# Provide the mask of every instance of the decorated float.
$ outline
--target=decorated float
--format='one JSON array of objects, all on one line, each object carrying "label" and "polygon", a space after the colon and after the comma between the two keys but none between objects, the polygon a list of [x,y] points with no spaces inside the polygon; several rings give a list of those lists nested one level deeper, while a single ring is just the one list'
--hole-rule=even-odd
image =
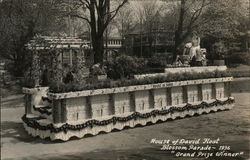
[{"label": "decorated float", "polygon": [[[187,116],[201,115],[201,114],[231,109],[234,104],[234,99],[231,95],[230,87],[230,83],[233,79],[226,70],[227,66],[201,66],[199,67],[188,67],[166,68],[164,73],[134,75],[134,77],[125,81],[102,81],[102,83],[96,82],[96,85],[86,85],[79,87],[64,88],[61,90],[38,85],[34,87],[24,87],[23,92],[25,95],[25,114],[22,118],[24,127],[29,134],[35,137],[39,137],[43,139],[48,138],[52,140],[61,140],[66,141],[73,137],[83,138],[86,135],[96,135],[102,132],[110,132],[113,130],[121,130],[128,126],[132,128],[138,125],[145,126],[150,123],[152,124],[162,121],[173,120],[177,118],[183,118]],[[59,77],[55,79],[61,81]]]}]

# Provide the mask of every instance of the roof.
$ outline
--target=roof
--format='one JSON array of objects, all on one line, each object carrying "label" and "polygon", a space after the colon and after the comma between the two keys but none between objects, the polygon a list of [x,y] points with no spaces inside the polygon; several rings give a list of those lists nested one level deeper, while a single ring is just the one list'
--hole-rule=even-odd
[{"label": "roof", "polygon": [[82,40],[82,39],[75,37],[61,37],[43,36],[39,36],[29,41],[29,43],[25,46],[29,49],[41,50],[50,49],[60,49],[65,48],[63,49],[70,48],[88,48],[88,46],[87,42]]},{"label": "roof", "polygon": [[[139,28],[141,27],[135,26],[132,32],[131,32],[126,35],[136,35],[143,34],[147,34],[150,33],[142,28],[143,29]],[[171,34],[175,32],[171,31],[170,31],[166,29],[162,28],[157,28],[159,29],[153,29],[152,28],[151,33],[170,33]]]},{"label": "roof", "polygon": [[[122,37],[120,36],[112,36],[108,37],[108,40],[122,40]],[[105,40],[105,39],[104,38],[104,40]]]}]

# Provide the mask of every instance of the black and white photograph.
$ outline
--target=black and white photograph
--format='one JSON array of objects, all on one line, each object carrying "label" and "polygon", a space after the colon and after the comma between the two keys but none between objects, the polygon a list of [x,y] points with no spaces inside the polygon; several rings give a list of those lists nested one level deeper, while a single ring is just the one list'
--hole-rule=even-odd
[{"label": "black and white photograph", "polygon": [[0,98],[1,120],[1,160],[250,160],[250,0],[0,0]]}]

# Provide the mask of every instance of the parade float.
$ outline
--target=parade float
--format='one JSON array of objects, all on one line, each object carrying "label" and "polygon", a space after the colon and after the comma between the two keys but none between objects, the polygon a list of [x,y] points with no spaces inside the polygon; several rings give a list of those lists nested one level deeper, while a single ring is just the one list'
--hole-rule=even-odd
[{"label": "parade float", "polygon": [[[230,109],[234,106],[234,99],[231,95],[230,86],[230,82],[234,79],[228,74],[226,66],[210,66],[188,67],[176,66],[166,68],[164,73],[158,73],[134,75],[134,77],[125,81],[106,81],[101,83],[97,80],[94,84],[68,88],[65,86],[60,90],[52,89],[46,86],[42,86],[37,83],[34,87],[24,87],[23,92],[25,95],[25,114],[22,118],[25,130],[31,135],[35,137],[39,137],[43,139],[48,138],[51,140],[61,140],[66,141],[73,137],[83,138],[86,135],[96,135],[102,132],[110,132],[113,130],[121,130],[128,126],[132,128],[138,125],[145,126],[150,123],[154,123],[179,118]],[[59,45],[57,50],[53,62],[61,62],[63,56],[57,53],[62,53],[63,45]],[[82,53],[81,44],[77,47],[75,47],[76,53]],[[66,43],[67,49],[72,48],[72,41]],[[34,50],[42,49],[40,44],[35,47],[30,47]],[[57,72],[53,74],[57,74],[57,80],[60,81],[60,77]],[[60,65],[51,63],[52,67],[55,65],[60,68]],[[59,44],[63,42],[56,42]]]}]

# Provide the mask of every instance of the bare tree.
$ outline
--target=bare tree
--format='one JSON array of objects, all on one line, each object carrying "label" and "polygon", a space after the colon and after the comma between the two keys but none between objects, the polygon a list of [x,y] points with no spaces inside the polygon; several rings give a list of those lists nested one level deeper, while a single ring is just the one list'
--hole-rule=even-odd
[{"label": "bare tree", "polygon": [[149,47],[149,55],[150,57],[153,51],[152,47],[153,45],[153,41],[155,40],[155,36],[154,33],[157,32],[161,16],[160,14],[162,7],[163,6],[159,6],[157,2],[159,1],[153,1],[145,3],[142,6],[142,8],[144,16],[144,22],[145,34],[147,35]]},{"label": "bare tree", "polygon": [[161,17],[161,13],[163,9],[162,2],[158,0],[154,0],[150,1],[144,1],[140,2],[138,6],[136,8],[136,14],[139,22],[140,30],[141,47],[140,51],[141,53],[140,54],[142,57],[142,37],[146,36],[147,40],[148,45],[149,43],[148,52],[148,56],[152,56],[151,55],[153,51],[152,49],[153,43],[155,39],[155,32],[158,28],[159,29]]},{"label": "bare tree", "polygon": [[185,40],[193,31],[200,23],[198,23],[198,21],[204,10],[206,6],[207,6],[211,3],[210,2],[209,0],[193,0],[189,1],[185,0],[180,0],[179,15],[177,26],[175,32],[175,38],[174,53],[175,53],[174,57],[176,57],[178,50],[178,49],[180,46]]},{"label": "bare tree", "polygon": [[114,24],[117,28],[119,33],[122,38],[131,31],[133,24],[134,26],[133,10],[128,6],[124,6],[118,13],[115,19],[114,20]]},{"label": "bare tree", "polygon": [[[90,25],[91,31],[92,44],[94,53],[94,63],[100,63],[103,61],[104,49],[104,33],[107,27],[117,14],[120,9],[126,4],[128,0],[113,0],[115,1],[107,0],[75,0],[70,10],[70,15],[74,17],[80,18],[84,20]],[[111,4],[112,1],[112,6]]]}]

